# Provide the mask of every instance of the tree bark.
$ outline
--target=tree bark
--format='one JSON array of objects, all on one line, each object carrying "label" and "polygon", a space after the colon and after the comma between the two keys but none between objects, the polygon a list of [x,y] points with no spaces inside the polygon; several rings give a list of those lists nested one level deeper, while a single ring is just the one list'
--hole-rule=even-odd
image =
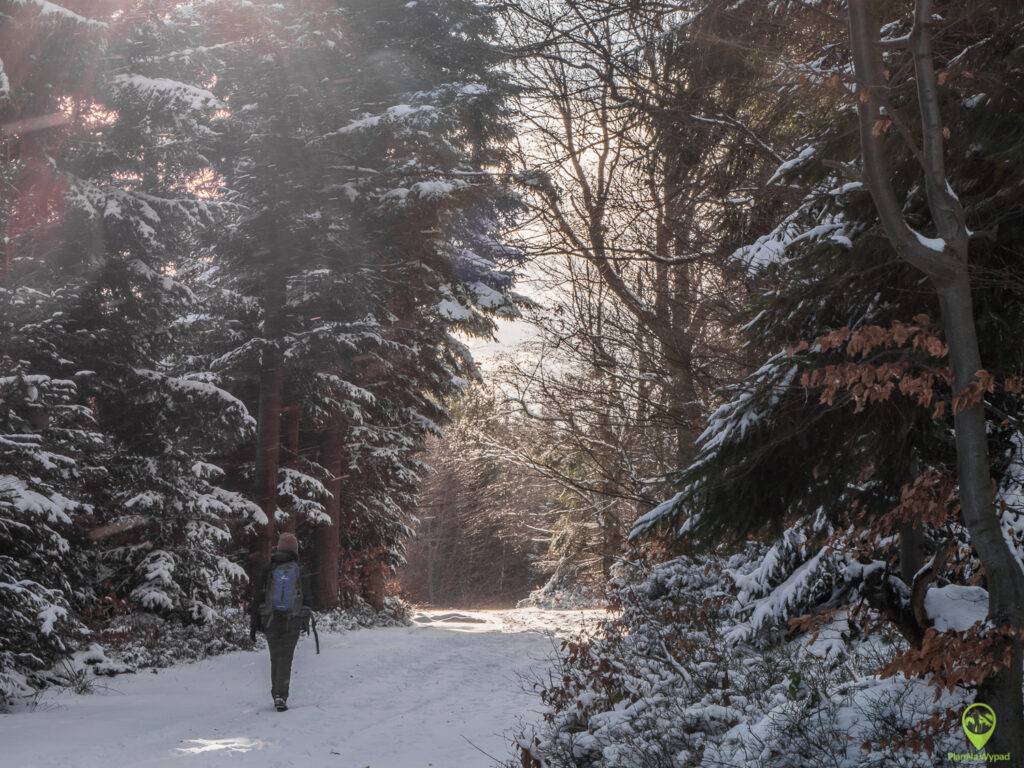
[{"label": "tree bark", "polygon": [[385,591],[387,567],[383,552],[377,554],[366,564],[366,592],[367,602],[377,611],[383,610],[385,605]]},{"label": "tree bark", "polygon": [[339,605],[339,581],[338,576],[340,548],[341,506],[343,460],[342,431],[337,420],[333,420],[323,434],[321,446],[321,462],[330,474],[326,484],[331,496],[325,503],[325,510],[330,518],[330,525],[317,526],[315,535],[318,570],[316,588],[317,610],[329,610]]},{"label": "tree bark", "polygon": [[[287,430],[284,441],[285,449],[285,461],[287,466],[298,471],[299,470],[300,438],[301,407],[297,405],[289,405],[282,408],[283,413],[287,414]],[[299,521],[297,511],[293,510],[289,515],[284,525],[285,530],[292,533],[296,533]]]},{"label": "tree bark", "polygon": [[622,553],[622,537],[617,519],[611,510],[604,510],[600,519],[601,539],[601,565],[603,578],[607,583],[612,577],[612,569]]},{"label": "tree bark", "polygon": [[920,526],[909,523],[905,523],[900,526],[899,539],[900,552],[899,557],[900,574],[901,578],[908,587],[913,584],[915,576],[925,564],[926,560],[925,537],[924,532]]},{"label": "tree bark", "polygon": [[[696,392],[693,365],[693,345],[689,327],[692,310],[692,291],[688,264],[658,264],[655,273],[655,293],[654,314],[657,319],[656,326],[646,325],[659,341],[661,357],[660,363],[669,370],[669,384],[665,392],[666,413],[668,425],[675,437],[675,463],[677,467],[688,467],[694,455],[695,426],[701,422],[701,415],[695,410]],[[672,254],[669,249],[669,243],[674,242],[677,256],[685,251],[681,238],[673,236],[669,225],[663,219],[659,224],[656,245],[657,254],[667,260]],[[666,185],[665,198],[672,197],[671,189]]]},{"label": "tree bark", "polygon": [[690,465],[695,451],[695,426],[701,423],[699,411],[695,405],[697,397],[692,361],[692,350],[684,347],[682,338],[674,349],[664,349],[664,358],[671,372],[668,396],[668,415],[675,433],[676,463],[677,467],[686,467]]},{"label": "tree bark", "polygon": [[[880,44],[880,26],[872,0],[848,0],[850,36],[858,87],[858,109],[865,179],[885,232],[899,256],[928,276],[937,290],[953,373],[955,392],[963,391],[982,368],[968,267],[968,236],[963,208],[945,179],[943,133],[931,44],[932,0],[917,0],[910,43],[914,61],[923,143],[917,155],[924,176],[927,201],[939,238],[928,241],[908,226],[891,180],[890,166],[878,131],[888,90]],[[989,594],[989,620],[997,626],[1024,627],[1024,571],[1004,538],[999,515],[994,505],[983,402],[954,415],[955,438],[962,517],[985,572]],[[1013,752],[1012,761],[1024,760],[1024,702],[1022,698],[1022,647],[1019,641],[1013,644],[1010,666],[983,682],[977,697],[995,709],[1000,726],[989,743],[991,753]]]},{"label": "tree bark", "polygon": [[[1009,626],[1019,630],[1024,628],[1024,570],[1003,536],[1000,515],[993,502],[993,490],[989,467],[984,405],[980,403],[957,413],[954,419],[962,517],[985,572],[989,601],[988,619],[996,626]],[[989,743],[988,750],[992,753],[1012,753],[1011,761],[1019,763],[1024,757],[1024,648],[1019,638],[1013,643],[1010,664],[979,686],[976,699],[993,706],[999,725]],[[954,391],[962,391],[981,367],[969,282],[965,272],[961,280],[940,290],[940,300],[954,374]]]},{"label": "tree bark", "polygon": [[284,296],[283,286],[275,285],[267,289],[264,302],[265,322],[264,334],[268,343],[263,352],[259,384],[258,437],[255,467],[255,497],[267,519],[262,534],[258,537],[254,553],[255,566],[264,567],[269,563],[269,557],[276,540],[276,519],[278,480],[280,453],[283,376],[283,364],[277,343],[280,335]]},{"label": "tree bark", "polygon": [[[926,547],[927,541],[922,526],[908,521],[900,525],[899,540],[899,563],[901,580],[911,589],[915,582],[915,578],[925,565],[927,553]],[[920,463],[916,454],[911,457],[910,474],[910,482],[916,481],[920,474]]]}]

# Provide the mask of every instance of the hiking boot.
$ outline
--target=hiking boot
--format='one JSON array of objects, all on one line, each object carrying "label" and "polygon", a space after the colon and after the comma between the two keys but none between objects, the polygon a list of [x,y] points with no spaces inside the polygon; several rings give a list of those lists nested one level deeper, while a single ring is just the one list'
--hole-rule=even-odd
[{"label": "hiking boot", "polygon": [[287,705],[286,700],[282,697],[275,697],[274,700],[275,709],[279,712],[287,711]]}]

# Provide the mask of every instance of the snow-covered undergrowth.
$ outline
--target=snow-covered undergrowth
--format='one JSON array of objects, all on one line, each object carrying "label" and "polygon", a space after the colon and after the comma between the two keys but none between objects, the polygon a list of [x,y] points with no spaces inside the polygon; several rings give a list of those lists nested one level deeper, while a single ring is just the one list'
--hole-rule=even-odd
[{"label": "snow-covered undergrowth", "polygon": [[128,671],[144,668],[164,668],[174,664],[195,661],[240,649],[252,649],[254,645],[249,636],[249,621],[243,610],[230,609],[214,615],[204,623],[188,624],[162,619],[154,614],[144,613],[127,614],[114,620],[97,635],[97,639],[108,655],[125,665]]},{"label": "snow-covered undergrowth", "polygon": [[548,610],[584,610],[604,607],[607,603],[606,593],[603,586],[583,584],[576,584],[568,587],[557,584],[554,577],[544,585],[534,590],[525,598],[517,603],[518,608],[527,608],[531,607]]},{"label": "snow-covered undergrowth", "polygon": [[[201,624],[183,625],[177,622],[165,621],[152,614],[138,614],[127,616],[111,625],[101,636],[107,651],[112,658],[129,668],[163,668],[175,664],[194,661],[238,650],[249,650],[265,643],[260,634],[256,643],[250,640],[248,616],[243,610],[229,609]],[[327,632],[341,632],[364,628],[404,626],[409,624],[409,606],[395,598],[388,598],[383,611],[377,611],[357,597],[354,606],[316,614],[317,630]],[[97,669],[96,674],[112,674],[102,669]]]},{"label": "snow-covered undergrowth", "polygon": [[351,607],[316,614],[317,625],[320,630],[337,632],[354,630],[364,628],[409,626],[411,622],[411,610],[408,604],[396,597],[386,597],[383,611],[377,611],[365,601],[357,597]]},{"label": "snow-covered undergrowth", "polygon": [[465,633],[514,633],[531,632],[559,638],[573,636],[595,625],[609,614],[603,609],[551,610],[529,607],[519,607],[511,610],[457,611],[422,611],[412,617],[412,623],[419,627],[433,627]]},{"label": "snow-covered undergrowth", "polygon": [[[850,768],[931,766],[935,758],[914,750],[913,739],[927,739],[926,720],[962,703],[952,696],[938,697],[927,683],[898,676],[883,678],[876,673],[899,650],[901,641],[883,631],[868,632],[855,622],[839,619],[812,634],[794,635],[781,628],[752,633],[749,624],[757,619],[754,603],[741,601],[736,583],[753,574],[758,553],[754,548],[730,558],[682,557],[654,566],[631,565],[612,583],[612,593],[623,609],[594,630],[564,642],[552,671],[539,687],[546,710],[543,720],[519,732],[523,764],[535,768],[588,767],[599,768],[799,768],[822,765]],[[955,746],[938,733],[932,746],[940,753]]]}]

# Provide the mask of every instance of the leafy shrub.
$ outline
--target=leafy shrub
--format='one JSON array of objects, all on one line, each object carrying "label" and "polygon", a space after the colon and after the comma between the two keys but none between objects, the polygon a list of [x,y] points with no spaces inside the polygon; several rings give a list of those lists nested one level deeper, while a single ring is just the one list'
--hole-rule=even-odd
[{"label": "leafy shrub", "polygon": [[870,631],[839,613],[814,633],[794,635],[767,621],[763,631],[749,633],[750,605],[739,600],[737,582],[748,581],[768,553],[761,547],[730,557],[682,557],[656,565],[631,564],[612,583],[612,596],[621,606],[621,614],[602,623],[596,631],[565,640],[550,675],[537,686],[546,709],[542,722],[520,729],[516,738],[523,766],[533,768],[799,768],[809,766],[922,768],[934,764],[928,749],[960,748],[937,726],[948,709],[960,706],[965,694],[938,696],[928,682],[895,675],[884,679],[876,673],[903,645],[899,636],[880,630]]}]

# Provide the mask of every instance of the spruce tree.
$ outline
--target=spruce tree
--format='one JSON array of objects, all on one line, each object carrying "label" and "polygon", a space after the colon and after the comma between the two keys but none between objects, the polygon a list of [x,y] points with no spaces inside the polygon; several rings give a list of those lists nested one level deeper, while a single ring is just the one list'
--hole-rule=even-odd
[{"label": "spruce tree", "polygon": [[[335,533],[316,532],[326,551],[342,536],[348,549],[389,553],[388,562],[397,563],[401,540],[409,534],[406,511],[421,467],[413,457],[422,436],[445,420],[444,399],[475,373],[466,351],[448,332],[456,327],[489,332],[488,314],[515,311],[509,293],[513,256],[497,244],[503,217],[512,203],[491,175],[502,159],[492,144],[505,136],[502,80],[493,70],[498,57],[483,38],[493,31],[487,14],[475,6],[444,3],[418,8],[398,3],[344,3],[334,10],[285,5],[257,9],[224,5],[209,9],[213,40],[228,39],[240,25],[254,32],[247,46],[234,47],[210,65],[217,74],[216,92],[226,107],[219,171],[238,214],[212,246],[209,270],[198,264],[195,271],[215,280],[224,311],[210,364],[259,413],[260,433],[251,478],[264,513],[253,553],[257,560],[267,555],[277,523],[294,527],[330,521]],[[319,496],[308,516],[288,513],[303,507],[292,491],[296,479]],[[288,406],[288,429],[296,432],[302,458],[281,451],[283,408]],[[374,52],[397,59],[392,67],[368,66]],[[338,556],[321,551],[320,561],[333,564]],[[349,506],[343,533],[341,496]],[[329,496],[319,491],[317,480],[327,483]]]},{"label": "spruce tree", "polygon": [[[97,582],[143,609],[177,614],[190,620],[208,618],[214,604],[225,599],[239,570],[221,555],[227,533],[224,517],[249,514],[247,502],[216,485],[217,470],[206,461],[252,430],[252,420],[241,403],[209,383],[203,371],[171,372],[167,359],[179,333],[173,322],[195,298],[173,275],[176,261],[192,246],[197,230],[213,222],[215,209],[195,194],[196,183],[208,167],[203,151],[216,98],[188,79],[195,74],[176,52],[187,48],[189,15],[180,8],[142,1],[100,23],[81,23],[91,36],[80,55],[26,60],[23,79],[13,81],[13,103],[62,117],[15,139],[23,168],[7,227],[16,235],[9,250],[9,283],[50,308],[44,345],[22,347],[18,354],[28,372],[53,378],[75,378],[79,401],[89,406],[105,439],[104,463],[109,479],[101,489],[91,489]],[[38,91],[50,101],[30,98]]]},{"label": "spruce tree", "polygon": [[507,110],[508,82],[498,67],[501,57],[494,45],[494,18],[486,8],[459,0],[416,4],[352,2],[344,3],[357,46],[351,53],[354,78],[349,119],[322,140],[342,156],[362,157],[361,168],[352,168],[343,180],[352,216],[363,224],[370,263],[382,282],[379,318],[393,353],[364,365],[358,381],[375,395],[374,418],[353,435],[360,471],[358,512],[352,536],[357,547],[380,550],[390,566],[401,562],[401,540],[408,531],[405,513],[421,469],[413,455],[425,434],[438,431],[447,418],[445,400],[460,390],[463,381],[477,375],[470,356],[451,331],[486,334],[493,328],[492,314],[516,315],[515,299],[510,292],[517,255],[501,243],[502,227],[517,204],[497,175],[506,167],[501,143],[510,137]]},{"label": "spruce tree", "polygon": [[0,565],[0,613],[4,618],[0,639],[0,703],[30,692],[39,674],[73,650],[88,634],[77,615],[92,597],[84,577],[86,568],[81,549],[72,544],[90,522],[92,507],[81,499],[84,489],[105,478],[101,468],[91,463],[104,443],[89,409],[79,404],[76,382],[23,372],[20,364],[6,357],[0,363]]},{"label": "spruce tree", "polygon": [[[755,287],[743,332],[751,348],[763,349],[763,363],[729,392],[701,437],[696,461],[678,475],[680,495],[636,521],[634,537],[661,528],[676,540],[732,540],[761,535],[775,542],[746,594],[752,613],[757,599],[774,606],[765,627],[819,608],[866,603],[890,617],[912,645],[929,626],[913,615],[914,599],[922,599],[932,578],[957,580],[977,571],[965,531],[954,516],[956,453],[949,421],[957,396],[947,381],[939,303],[922,275],[899,259],[881,226],[869,193],[859,179],[860,147],[850,127],[856,124],[842,80],[847,54],[837,45],[793,86],[805,92],[808,132],[769,183],[803,190],[800,205],[782,214],[772,230],[734,255],[736,265],[753,273]],[[948,24],[937,58],[950,67],[941,94],[944,120],[949,129],[947,175],[964,206],[969,228],[974,291],[982,353],[996,382],[1020,371],[1020,352],[1006,334],[1023,322],[1013,253],[1019,233],[1020,211],[1016,202],[999,203],[1019,181],[1005,161],[1006,137],[1016,135],[1015,58],[1018,9],[995,3],[982,27]],[[993,478],[1005,486],[1020,422],[1020,401],[1014,387],[996,385],[985,395]],[[895,125],[878,125],[894,158],[894,185],[909,201],[904,215],[923,233],[931,220],[924,197],[916,192],[917,161]],[[904,82],[888,96],[895,110],[915,100],[912,86]],[[969,564],[921,571],[929,561],[941,564],[946,546]],[[973,74],[982,70],[992,93],[982,92]],[[884,32],[895,40],[906,30],[894,24]],[[1009,530],[1016,510],[1004,511],[1004,524]],[[887,54],[894,67],[901,50]]]}]

